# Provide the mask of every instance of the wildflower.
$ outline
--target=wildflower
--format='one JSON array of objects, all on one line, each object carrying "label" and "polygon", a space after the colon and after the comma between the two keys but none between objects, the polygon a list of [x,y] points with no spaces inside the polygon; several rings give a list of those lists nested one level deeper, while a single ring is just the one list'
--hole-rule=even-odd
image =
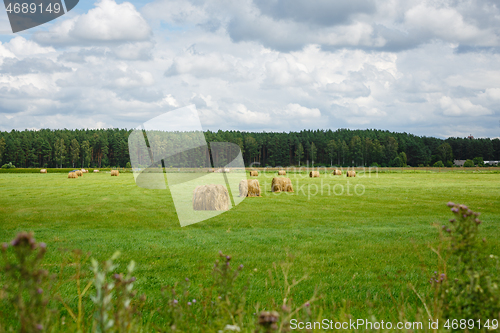
[{"label": "wildflower", "polygon": [[42,242],[40,244],[39,242],[39,247],[42,249],[46,249],[47,246],[46,243]]},{"label": "wildflower", "polygon": [[231,258],[228,254],[228,256],[226,256],[226,258],[228,261],[232,259]]},{"label": "wildflower", "polygon": [[456,205],[454,203],[450,201],[450,202],[447,203],[448,208],[449,207],[452,207]]},{"label": "wildflower", "polygon": [[37,292],[38,294],[42,294],[43,293],[43,289],[39,288],[38,287]]},{"label": "wildflower", "polygon": [[307,301],[304,305],[305,307],[309,307],[310,305],[309,301],[308,303]]},{"label": "wildflower", "polygon": [[450,219],[449,222],[452,223],[456,222],[456,220],[454,219]]},{"label": "wildflower", "polygon": [[187,282],[189,282],[189,278],[186,277],[185,280]]},{"label": "wildflower", "polygon": [[458,213],[459,209],[456,207],[454,207],[450,210],[454,213]]},{"label": "wildflower", "polygon": [[193,298],[192,303],[196,303],[196,299],[194,299]]},{"label": "wildflower", "polygon": [[241,263],[239,267],[240,270],[244,268],[242,267],[244,267]]},{"label": "wildflower", "polygon": [[178,302],[175,298],[173,301],[174,304],[178,304]]},{"label": "wildflower", "polygon": [[193,305],[192,304],[192,303],[188,301],[187,304],[189,306]]},{"label": "wildflower", "polygon": [[3,251],[7,250],[7,249],[9,245],[7,243],[3,243],[2,245],[2,249]]},{"label": "wildflower", "polygon": [[225,326],[224,331],[229,331],[240,332],[240,330],[239,326],[235,325],[229,325],[229,324]]},{"label": "wildflower", "polygon": [[36,327],[36,329],[41,331],[42,329],[43,331],[43,325],[41,324],[37,324]]}]

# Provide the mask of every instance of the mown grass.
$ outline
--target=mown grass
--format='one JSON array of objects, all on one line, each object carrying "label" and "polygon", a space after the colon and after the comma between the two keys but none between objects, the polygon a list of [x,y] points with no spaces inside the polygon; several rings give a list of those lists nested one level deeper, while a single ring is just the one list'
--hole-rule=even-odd
[{"label": "mown grass", "polygon": [[[151,305],[158,299],[161,287],[189,277],[194,285],[208,283],[208,275],[219,250],[232,255],[236,264],[241,264],[254,275],[247,297],[250,304],[269,304],[271,298],[279,298],[280,291],[269,286],[268,271],[274,262],[290,261],[294,264],[290,275],[297,277],[307,274],[309,278],[296,289],[293,296],[298,303],[306,301],[318,287],[326,310],[331,311],[345,300],[350,301],[350,312],[357,317],[366,317],[372,313],[385,320],[396,319],[396,305],[404,304],[409,308],[421,307],[420,301],[408,287],[410,282],[423,296],[429,292],[428,279],[438,260],[428,246],[437,241],[437,230],[431,224],[445,222],[451,217],[445,203],[449,201],[464,203],[482,214],[482,229],[492,253],[499,255],[500,174],[481,174],[435,173],[427,174],[389,173],[353,178],[323,176],[312,180],[304,174],[290,174],[295,191],[292,195],[270,193],[270,183],[274,173],[261,173],[258,178],[264,191],[262,198],[248,198],[233,210],[206,221],[180,228],[169,190],[147,190],[135,186],[132,173],[113,177],[106,173],[88,174],[78,179],[67,179],[65,174],[0,174],[0,242],[10,241],[20,230],[34,231],[37,240],[48,243],[47,268],[56,273],[62,257],[66,255],[56,249],[80,249],[103,261],[118,249],[122,252],[121,261],[123,269],[131,258],[137,262],[137,289],[148,296]],[[340,192],[340,185],[345,186],[342,194],[327,193],[326,183]],[[364,185],[364,195],[356,195],[354,189],[357,184]],[[74,294],[74,286],[68,284],[63,287],[63,293]],[[352,195],[347,194],[348,183]]]}]

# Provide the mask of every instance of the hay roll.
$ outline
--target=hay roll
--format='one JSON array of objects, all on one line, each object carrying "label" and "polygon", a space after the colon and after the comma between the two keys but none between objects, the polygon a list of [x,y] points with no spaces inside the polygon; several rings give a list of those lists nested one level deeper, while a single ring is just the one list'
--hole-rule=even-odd
[{"label": "hay roll", "polygon": [[95,170],[97,169],[93,170],[94,173],[99,173],[99,170]]},{"label": "hay roll", "polygon": [[320,177],[320,175],[319,171],[311,171],[309,175],[312,179],[313,178]]},{"label": "hay roll", "polygon": [[224,168],[224,173],[229,173],[231,170],[228,168]]},{"label": "hay roll", "polygon": [[117,170],[111,170],[111,176],[119,176],[119,171]]},{"label": "hay roll", "polygon": [[83,176],[83,172],[79,170],[78,170],[74,173],[76,173],[76,175],[80,177]]},{"label": "hay roll", "polygon": [[289,178],[281,177],[274,177],[272,181],[272,192],[294,192],[293,189],[291,180]]},{"label": "hay roll", "polygon": [[72,172],[68,173],[68,178],[78,178],[78,176],[75,172]]},{"label": "hay roll", "polygon": [[198,211],[203,210],[220,211],[224,211],[229,209],[229,194],[227,189],[222,185],[215,185],[205,185],[196,187],[193,193],[193,210]]},{"label": "hay roll", "polygon": [[278,173],[278,175],[284,175],[282,176],[286,175],[286,171],[284,170],[279,170]]},{"label": "hay roll", "polygon": [[88,173],[88,170],[84,169],[79,170],[83,173]]},{"label": "hay roll", "polygon": [[257,177],[258,175],[258,171],[250,171],[250,176],[252,176]]},{"label": "hay roll", "polygon": [[254,179],[250,179],[248,180],[242,180],[239,185],[239,187],[240,197],[261,197],[261,191],[259,181]]},{"label": "hay roll", "polygon": [[41,168],[40,173],[47,173],[47,170],[46,169],[42,169]]},{"label": "hay roll", "polygon": [[331,173],[334,175],[342,175],[342,171],[340,170],[335,170]]},{"label": "hay roll", "polygon": [[347,177],[356,177],[356,172],[354,171],[347,171]]}]

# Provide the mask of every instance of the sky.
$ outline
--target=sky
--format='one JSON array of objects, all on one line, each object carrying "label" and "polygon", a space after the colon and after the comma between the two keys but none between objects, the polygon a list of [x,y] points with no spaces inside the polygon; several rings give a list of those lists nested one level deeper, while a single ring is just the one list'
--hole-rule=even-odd
[{"label": "sky", "polygon": [[149,1],[81,0],[72,11],[44,25],[13,35],[4,8],[0,9],[0,130],[100,128],[133,128],[162,113],[192,104],[196,105],[204,129],[285,132],[306,129],[371,128],[446,138],[451,136],[500,137],[500,3],[490,0],[459,1],[367,0],[334,1],[328,0],[160,0]]}]

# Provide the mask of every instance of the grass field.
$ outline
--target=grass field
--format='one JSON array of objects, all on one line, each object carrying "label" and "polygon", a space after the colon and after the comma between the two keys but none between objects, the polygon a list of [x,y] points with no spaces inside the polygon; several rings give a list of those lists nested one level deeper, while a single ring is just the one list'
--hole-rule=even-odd
[{"label": "grass field", "polygon": [[[48,243],[47,265],[53,271],[57,271],[63,248],[89,250],[96,259],[104,260],[120,249],[122,268],[131,258],[137,262],[137,289],[155,301],[162,286],[189,277],[194,284],[205,284],[218,251],[233,255],[235,263],[243,265],[254,276],[248,294],[249,303],[268,304],[271,298],[279,298],[280,290],[265,284],[273,262],[292,261],[292,276],[299,278],[305,274],[310,276],[295,290],[294,299],[299,302],[307,300],[318,287],[327,311],[348,299],[354,316],[366,316],[373,313],[387,320],[397,317],[396,304],[405,304],[411,307],[420,306],[418,298],[408,287],[409,282],[422,294],[428,293],[428,279],[438,260],[428,246],[437,241],[437,230],[432,224],[445,222],[451,217],[446,201],[464,203],[482,214],[482,231],[487,238],[491,253],[500,254],[500,174],[428,173],[385,173],[353,178],[323,176],[314,180],[298,174],[289,174],[296,191],[290,194],[275,194],[270,192],[271,174],[261,173],[258,178],[265,192],[261,198],[248,198],[231,211],[200,223],[180,228],[169,190],[148,190],[137,187],[132,174],[126,173],[112,178],[108,173],[88,174],[78,179],[67,179],[65,174],[0,174],[0,242],[10,241],[20,230],[34,231],[37,240]],[[336,194],[327,192],[327,184],[332,188],[337,183]],[[67,285],[67,293],[75,292]],[[345,191],[339,196],[341,186]]]}]

